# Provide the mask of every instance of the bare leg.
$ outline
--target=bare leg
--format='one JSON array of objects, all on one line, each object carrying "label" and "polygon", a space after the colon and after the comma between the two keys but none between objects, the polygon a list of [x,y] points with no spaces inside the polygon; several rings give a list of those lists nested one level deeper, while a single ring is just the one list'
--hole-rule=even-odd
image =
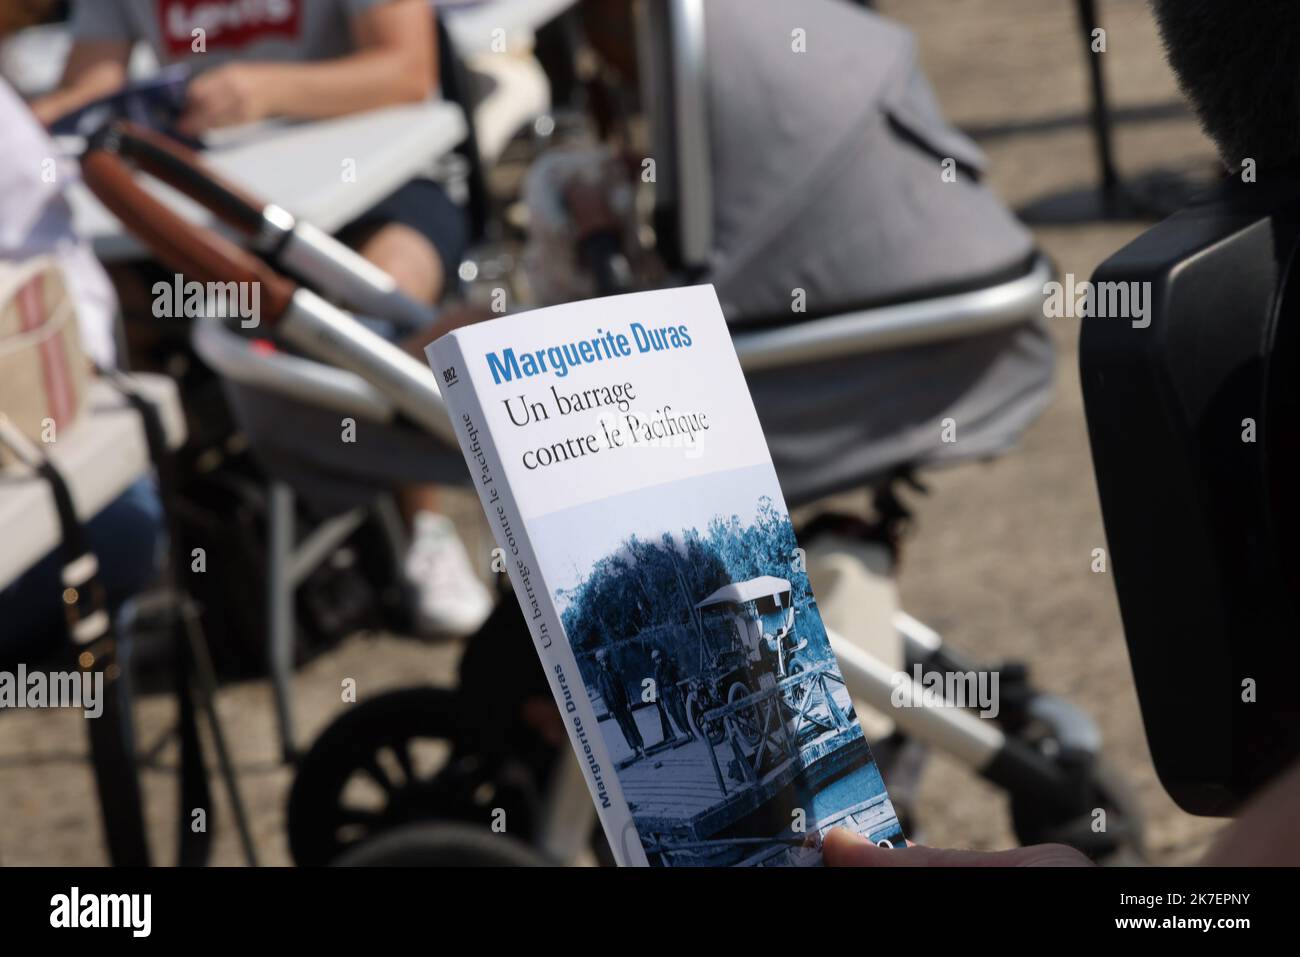
[{"label": "bare leg", "polygon": [[[468,634],[477,629],[492,608],[491,595],[475,573],[451,521],[441,513],[437,486],[426,484],[409,484],[396,490],[397,502],[411,533],[412,544],[405,561],[405,574],[417,590],[417,625],[424,634]],[[403,293],[419,302],[434,304],[442,298],[446,278],[439,253],[423,235],[406,225],[389,223],[351,238],[356,250],[365,258],[392,276]],[[449,317],[436,326],[416,334],[400,345],[422,358],[422,346],[438,336],[449,323],[462,324],[470,319]]]},{"label": "bare leg", "polygon": [[404,293],[417,301],[432,304],[441,299],[446,279],[439,253],[428,240],[414,229],[400,223],[388,223],[362,235],[356,243],[356,249],[365,258],[391,275]]}]

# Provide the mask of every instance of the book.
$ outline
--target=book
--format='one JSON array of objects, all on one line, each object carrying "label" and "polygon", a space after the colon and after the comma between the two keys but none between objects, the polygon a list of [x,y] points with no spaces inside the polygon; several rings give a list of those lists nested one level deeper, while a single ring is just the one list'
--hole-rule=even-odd
[{"label": "book", "polygon": [[771,457],[714,289],[696,286],[584,301],[492,320],[454,330],[427,347],[472,477],[616,859],[622,865],[817,865],[822,839],[832,827],[848,827],[881,844],[897,845],[903,835],[821,622]]}]

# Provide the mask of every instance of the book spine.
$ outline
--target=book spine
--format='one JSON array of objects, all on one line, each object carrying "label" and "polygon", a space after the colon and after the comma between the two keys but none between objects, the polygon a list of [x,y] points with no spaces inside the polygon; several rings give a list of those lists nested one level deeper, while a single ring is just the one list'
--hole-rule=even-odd
[{"label": "book spine", "polygon": [[450,333],[429,347],[428,353],[475,486],[557,704],[564,719],[573,748],[616,861],[622,866],[648,864],[616,775],[615,766],[604,743],[590,699],[523,520],[478,395],[469,374],[469,367],[458,337]]}]

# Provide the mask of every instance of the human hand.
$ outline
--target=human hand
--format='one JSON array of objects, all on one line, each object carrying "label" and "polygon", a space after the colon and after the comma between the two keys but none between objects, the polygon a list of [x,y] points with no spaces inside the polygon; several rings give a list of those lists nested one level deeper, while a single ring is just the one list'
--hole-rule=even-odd
[{"label": "human hand", "polygon": [[199,75],[192,80],[189,86],[185,111],[178,124],[180,132],[193,136],[212,129],[258,121],[273,114],[270,97],[274,84],[265,73],[264,64],[228,64]]},{"label": "human hand", "polygon": [[1045,866],[1091,866],[1091,862],[1079,851],[1061,844],[1046,844],[995,852],[938,849],[912,845],[905,848],[881,848],[862,836],[841,828],[828,832],[823,844],[824,861],[827,866],[838,867],[1022,867]]}]

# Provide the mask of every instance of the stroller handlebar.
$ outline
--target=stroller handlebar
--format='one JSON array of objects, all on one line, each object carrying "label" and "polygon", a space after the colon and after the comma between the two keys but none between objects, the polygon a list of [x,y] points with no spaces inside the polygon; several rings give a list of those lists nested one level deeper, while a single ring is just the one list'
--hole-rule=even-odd
[{"label": "stroller handlebar", "polygon": [[[142,135],[127,124],[114,124],[92,138],[80,161],[84,180],[94,194],[161,262],[198,281],[220,283],[258,283],[261,290],[261,318],[273,325],[287,311],[297,288],[296,284],[227,239],[186,220],[148,192],[135,178],[125,157],[133,158],[145,171],[185,193],[229,223],[246,199],[209,177],[178,147],[158,147],[153,134]],[[181,175],[188,165],[197,175]],[[260,207],[256,213],[259,224],[262,218]]]},{"label": "stroller handlebar", "polygon": [[398,287],[392,277],[331,236],[300,220],[276,204],[261,200],[217,174],[198,154],[169,137],[121,120],[92,137],[89,150],[101,149],[124,158],[135,168],[176,189],[209,211],[216,219],[237,232],[251,251],[280,272],[287,272],[364,314],[389,319],[412,331],[435,323],[437,311],[408,297]]},{"label": "stroller handlebar", "polygon": [[250,222],[254,212],[257,220],[256,236],[265,222],[264,207],[211,176],[189,151],[163,142],[124,123],[115,123],[92,138],[81,160],[84,179],[91,190],[160,261],[189,278],[226,287],[232,282],[259,285],[260,312],[255,325],[269,327],[282,339],[311,356],[357,374],[371,384],[412,421],[440,439],[455,444],[455,433],[430,368],[355,321],[353,317],[278,272],[273,266],[225,238],[178,215],[136,181],[132,165],[172,185],[227,222]]},{"label": "stroller handlebar", "polygon": [[248,236],[256,237],[263,226],[263,216],[267,203],[251,195],[218,175],[192,150],[168,136],[127,121],[118,121],[105,135],[108,146],[132,161],[136,167],[190,197],[210,211],[222,222]]}]

